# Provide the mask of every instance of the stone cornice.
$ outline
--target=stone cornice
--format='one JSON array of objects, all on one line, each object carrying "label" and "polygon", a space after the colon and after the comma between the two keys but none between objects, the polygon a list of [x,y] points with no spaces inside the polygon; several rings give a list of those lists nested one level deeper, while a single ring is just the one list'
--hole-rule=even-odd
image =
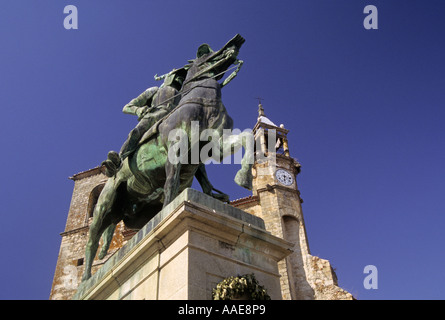
[{"label": "stone cornice", "polygon": [[63,233],[60,233],[61,236],[65,236],[70,234],[77,233],[83,231],[89,230],[89,226],[85,226],[78,228],[62,232]]},{"label": "stone cornice", "polygon": [[70,177],[68,178],[74,181],[80,180],[91,176],[100,174],[104,174],[104,170],[102,166],[99,166],[88,170],[77,173]]}]

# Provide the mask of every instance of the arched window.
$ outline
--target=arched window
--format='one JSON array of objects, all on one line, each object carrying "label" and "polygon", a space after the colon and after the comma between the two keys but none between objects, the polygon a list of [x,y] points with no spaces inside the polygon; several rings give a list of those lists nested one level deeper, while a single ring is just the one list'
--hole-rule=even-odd
[{"label": "arched window", "polygon": [[103,183],[104,184],[100,184],[93,188],[93,189],[90,194],[88,202],[87,211],[87,219],[93,217],[94,211],[96,205],[100,194],[103,189],[105,184]]}]

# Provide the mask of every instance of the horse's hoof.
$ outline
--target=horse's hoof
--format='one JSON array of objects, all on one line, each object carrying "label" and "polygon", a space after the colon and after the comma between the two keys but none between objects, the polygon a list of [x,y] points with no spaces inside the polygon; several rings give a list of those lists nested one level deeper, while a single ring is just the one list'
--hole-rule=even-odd
[{"label": "horse's hoof", "polygon": [[98,256],[99,260],[103,259],[107,254],[107,252],[105,251],[101,251]]},{"label": "horse's hoof", "polygon": [[253,177],[251,171],[249,170],[239,170],[236,175],[235,179],[234,179],[236,183],[240,186],[249,190],[252,190],[252,181]]},{"label": "horse's hoof", "polygon": [[85,272],[82,277],[82,281],[81,279],[82,282],[86,281],[91,277],[91,273],[89,272]]},{"label": "horse's hoof", "polygon": [[216,199],[226,203],[229,203],[230,202],[229,197],[227,194],[216,193],[212,193],[211,196]]}]

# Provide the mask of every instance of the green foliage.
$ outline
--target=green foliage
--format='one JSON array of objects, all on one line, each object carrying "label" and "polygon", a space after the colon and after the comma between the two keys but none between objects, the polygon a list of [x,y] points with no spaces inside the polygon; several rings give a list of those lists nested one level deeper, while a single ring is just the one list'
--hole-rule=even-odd
[{"label": "green foliage", "polygon": [[213,300],[230,300],[239,299],[244,297],[248,300],[270,300],[270,296],[267,294],[267,290],[262,286],[260,286],[253,273],[235,277],[229,277],[217,284],[216,288],[214,288],[212,294]]}]

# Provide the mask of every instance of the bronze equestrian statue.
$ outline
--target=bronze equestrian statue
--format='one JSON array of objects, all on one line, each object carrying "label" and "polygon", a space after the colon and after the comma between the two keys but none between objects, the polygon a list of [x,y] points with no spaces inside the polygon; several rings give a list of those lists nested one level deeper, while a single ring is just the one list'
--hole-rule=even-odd
[{"label": "bronze equestrian statue", "polygon": [[[240,48],[245,41],[241,35],[237,35],[215,53],[207,44],[200,45],[196,59],[191,60],[182,70],[187,71],[179,93],[168,96],[173,100],[180,96],[179,102],[171,102],[167,108],[169,112],[159,119],[155,117],[156,123],[138,132],[136,148],[126,148],[129,152],[111,160],[115,165],[98,199],[89,233],[85,256],[85,269],[82,280],[85,281],[91,277],[91,267],[98,248],[101,235],[104,241],[98,258],[103,258],[107,252],[117,223],[123,220],[125,226],[131,229],[140,229],[164,207],[186,188],[191,187],[194,177],[200,182],[204,193],[215,196],[212,192],[214,188],[208,180],[205,171],[204,162],[212,157],[220,162],[224,156],[235,153],[243,146],[245,151],[240,168],[235,178],[236,183],[250,190],[252,186],[251,168],[253,163],[253,152],[246,146],[247,140],[244,134],[224,136],[222,130],[233,128],[233,122],[221,100],[221,88],[235,77],[243,63],[237,56]],[[213,152],[206,157],[200,157],[198,161],[192,161],[192,156],[190,151],[182,161],[171,161],[173,156],[178,156],[175,148],[178,142],[168,137],[175,129],[187,133],[183,138],[184,145],[189,146],[189,151],[195,148],[200,152],[207,142],[191,139],[192,124],[199,124],[199,137],[204,130],[212,129],[220,138],[218,146],[222,152]],[[235,69],[220,85],[219,81],[233,64]]]}]

